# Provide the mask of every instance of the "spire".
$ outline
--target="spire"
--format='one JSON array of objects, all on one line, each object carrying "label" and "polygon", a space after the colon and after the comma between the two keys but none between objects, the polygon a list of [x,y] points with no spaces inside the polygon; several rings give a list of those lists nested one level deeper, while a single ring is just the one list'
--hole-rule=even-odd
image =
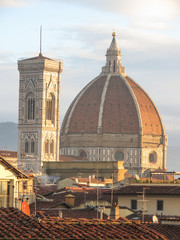
[{"label": "spire", "polygon": [[121,51],[118,47],[116,40],[116,34],[114,31],[112,34],[113,38],[111,42],[110,46],[107,50],[106,55],[106,64],[102,69],[102,74],[108,74],[106,73],[117,74],[123,74],[121,75],[126,76],[125,69],[121,64]]}]

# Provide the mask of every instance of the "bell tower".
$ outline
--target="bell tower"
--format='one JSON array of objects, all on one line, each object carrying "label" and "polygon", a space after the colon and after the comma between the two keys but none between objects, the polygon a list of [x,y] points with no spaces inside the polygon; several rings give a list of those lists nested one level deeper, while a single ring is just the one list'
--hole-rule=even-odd
[{"label": "bell tower", "polygon": [[24,171],[28,171],[40,174],[43,161],[59,161],[59,145],[60,123],[60,87],[61,73],[63,69],[63,63],[43,56],[41,52],[38,57],[31,58],[18,61],[18,68],[20,76],[19,79],[19,106],[18,129],[18,168]]}]

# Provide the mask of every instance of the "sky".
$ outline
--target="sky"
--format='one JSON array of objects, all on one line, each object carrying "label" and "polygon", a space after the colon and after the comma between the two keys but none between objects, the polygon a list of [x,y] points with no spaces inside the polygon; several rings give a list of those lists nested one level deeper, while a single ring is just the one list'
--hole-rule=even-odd
[{"label": "sky", "polygon": [[145,89],[153,100],[158,108],[162,117],[169,140],[169,146],[180,145],[180,57],[180,0],[174,0],[66,0],[0,0],[0,87],[1,91],[0,98],[0,122],[18,122],[18,99],[19,77],[17,66],[18,59],[36,56],[39,54],[39,33],[41,24],[43,29],[42,38],[42,49],[43,55],[51,58],[63,60],[64,64],[61,83],[61,121],[71,102],[78,93],[87,83],[100,74],[102,68],[105,64],[105,54],[107,49],[110,45],[112,38],[112,32],[116,30],[117,36],[117,43],[122,52],[122,64],[126,69],[126,73]]}]

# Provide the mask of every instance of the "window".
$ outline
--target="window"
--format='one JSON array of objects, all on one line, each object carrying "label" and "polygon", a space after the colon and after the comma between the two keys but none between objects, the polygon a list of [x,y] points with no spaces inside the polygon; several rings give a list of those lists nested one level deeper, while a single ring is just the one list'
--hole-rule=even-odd
[{"label": "window", "polygon": [[49,140],[46,140],[45,145],[45,153],[48,154],[49,152]]},{"label": "window", "polygon": [[157,153],[154,151],[150,153],[149,156],[149,162],[154,164],[157,163]]},{"label": "window", "polygon": [[109,60],[109,71],[110,73],[111,65],[111,60]]},{"label": "window", "polygon": [[46,119],[52,121],[50,122],[54,123],[55,115],[55,99],[53,95],[51,93],[50,96],[46,101]]},{"label": "window", "polygon": [[35,151],[35,143],[32,139],[31,144],[31,153],[34,153]]},{"label": "window", "polygon": [[52,140],[50,144],[50,154],[54,155],[54,141]]},{"label": "window", "polygon": [[114,157],[116,161],[123,161],[124,159],[124,153],[123,152],[118,150],[118,151],[115,152]]},{"label": "window", "polygon": [[26,103],[25,107],[26,117],[27,120],[34,120],[35,118],[35,97],[33,93],[32,92],[30,93],[26,96]]},{"label": "window", "polygon": [[163,206],[164,208],[163,204],[164,206],[163,200],[157,200],[157,210],[162,211],[163,211]]},{"label": "window", "polygon": [[25,153],[29,153],[29,142],[27,141],[25,141]]},{"label": "window", "polygon": [[115,74],[116,68],[116,64],[114,59],[113,67],[113,71]]},{"label": "window", "polygon": [[28,98],[28,104],[27,108],[28,112],[27,111],[28,115],[27,117],[29,121],[30,120],[36,119],[35,118],[35,99],[33,98]]},{"label": "window", "polygon": [[9,207],[9,182],[5,181],[0,181],[0,207],[4,207],[7,208]]},{"label": "window", "polygon": [[79,155],[81,160],[86,160],[87,159],[87,155],[85,151],[83,150],[82,150]]},{"label": "window", "polygon": [[137,210],[137,200],[131,200],[131,209],[133,210]]},{"label": "window", "polygon": [[23,189],[26,190],[27,190],[27,181],[23,181]]}]

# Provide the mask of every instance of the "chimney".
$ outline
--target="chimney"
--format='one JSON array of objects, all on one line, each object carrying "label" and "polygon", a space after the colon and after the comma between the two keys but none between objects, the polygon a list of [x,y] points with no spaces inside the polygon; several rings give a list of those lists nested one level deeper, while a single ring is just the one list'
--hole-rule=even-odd
[{"label": "chimney", "polygon": [[89,174],[88,181],[88,186],[91,182],[91,176]]},{"label": "chimney", "polygon": [[62,218],[63,216],[62,211],[59,211],[59,218]]},{"label": "chimney", "polygon": [[65,196],[65,202],[72,207],[74,207],[75,203],[75,196],[74,196],[70,194],[69,194]]},{"label": "chimney", "polygon": [[114,203],[111,208],[110,213],[110,219],[118,219],[119,217],[119,208],[117,204],[118,203]]}]

